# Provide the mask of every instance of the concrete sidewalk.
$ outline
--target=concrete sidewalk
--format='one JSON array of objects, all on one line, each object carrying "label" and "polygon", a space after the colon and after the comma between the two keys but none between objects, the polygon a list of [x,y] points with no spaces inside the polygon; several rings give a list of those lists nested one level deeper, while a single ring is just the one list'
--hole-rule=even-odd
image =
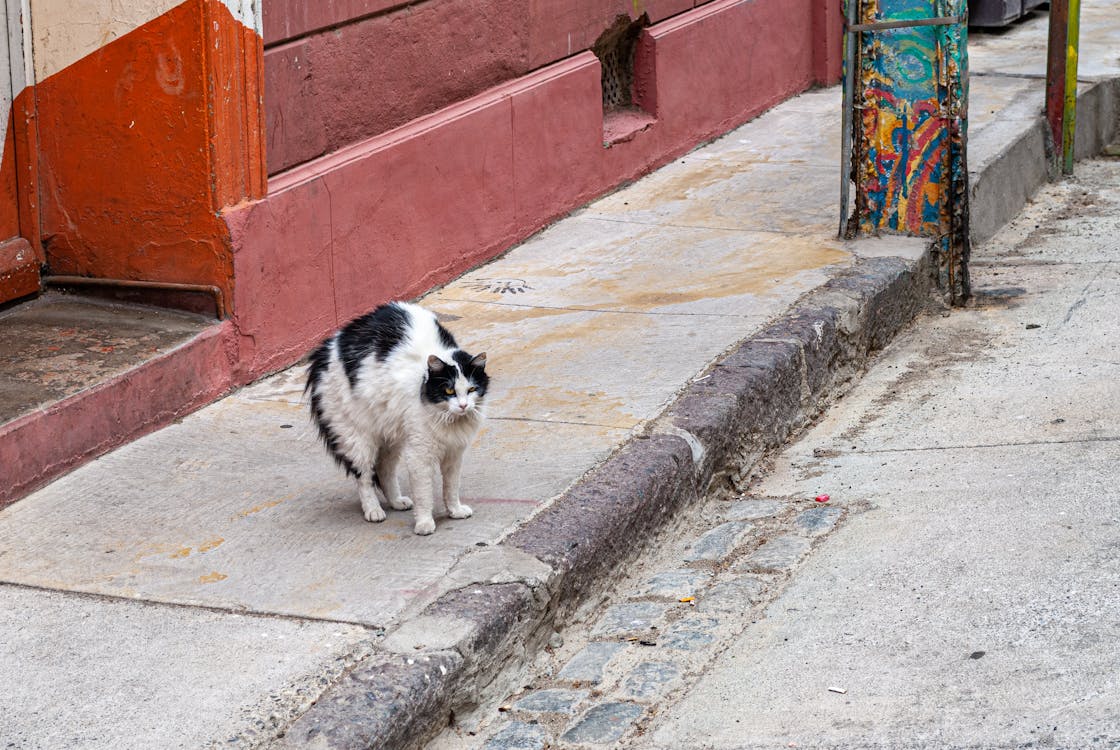
[{"label": "concrete sidewalk", "polygon": [[428,750],[583,750],[590,746],[653,750],[777,750],[787,748],[1114,748],[1120,746],[1120,650],[1104,647],[1120,635],[1120,526],[1116,525],[1120,410],[1120,320],[1113,311],[1120,284],[1116,239],[1120,234],[1120,158],[1082,162],[1073,178],[1042,187],[1031,204],[989,241],[973,249],[974,299],[964,309],[927,311],[874,358],[863,377],[811,427],[759,467],[746,487],[715,487],[594,596],[505,694],[456,721],[426,746]]},{"label": "concrete sidewalk", "polygon": [[[732,459],[762,454],[803,423],[925,302],[924,241],[897,237],[843,244],[833,238],[838,218],[840,90],[834,88],[798,96],[728,135],[563,220],[503,257],[420,300],[443,316],[465,348],[488,351],[493,382],[488,423],[466,465],[462,489],[476,516],[466,521],[439,520],[435,536],[414,538],[409,514],[395,512],[380,526],[363,522],[354,491],[317,445],[301,399],[302,367],[278,374],[90,464],[0,512],[0,685],[7,699],[0,736],[14,747],[188,747],[265,745],[284,733],[292,745],[400,747],[432,733],[456,705],[469,704],[486,685],[542,643],[578,601]],[[974,223],[982,233],[1011,217],[1044,176],[1038,118],[1043,82],[1020,76],[1019,52],[1046,38],[1044,15],[999,36],[974,38],[970,133]],[[1117,75],[1117,2],[1085,4],[1083,68],[1105,79]],[[1117,87],[1086,83],[1086,107],[1078,118],[1083,154],[1098,149],[1115,132]],[[748,360],[734,385],[706,367],[727,352]],[[795,384],[790,403],[756,398]]]},{"label": "concrete sidewalk", "polygon": [[843,525],[792,574],[788,588],[740,623],[740,631],[673,705],[667,700],[636,738],[619,746],[648,749],[907,748],[1115,748],[1120,746],[1120,654],[1120,524],[1120,429],[1120,320],[1114,306],[1120,291],[1120,159],[1080,163],[1073,179],[1044,188],[1036,201],[973,255],[974,305],[950,317],[928,316],[900,337],[854,389],[802,438],[781,453],[751,496],[801,499],[823,485],[835,489],[831,505],[848,513]]}]

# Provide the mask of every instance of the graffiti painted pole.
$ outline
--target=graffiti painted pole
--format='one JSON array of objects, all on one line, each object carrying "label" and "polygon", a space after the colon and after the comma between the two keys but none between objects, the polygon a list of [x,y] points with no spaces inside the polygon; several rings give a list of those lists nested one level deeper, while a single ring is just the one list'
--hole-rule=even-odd
[{"label": "graffiti painted pole", "polygon": [[848,0],[856,6],[855,23],[849,20],[847,40],[855,47],[855,61],[848,67],[854,94],[844,102],[852,119],[851,140],[844,151],[851,154],[851,175],[856,187],[854,213],[841,232],[848,238],[860,234],[900,233],[934,238],[940,286],[949,302],[960,305],[969,298],[968,178],[966,156],[967,126],[967,0]]},{"label": "graffiti painted pole", "polygon": [[1080,0],[1052,0],[1050,6],[1046,93],[1046,114],[1050,130],[1050,140],[1052,148],[1053,173],[1073,174],[1074,135],[1076,123],[1076,101],[1079,34]]}]

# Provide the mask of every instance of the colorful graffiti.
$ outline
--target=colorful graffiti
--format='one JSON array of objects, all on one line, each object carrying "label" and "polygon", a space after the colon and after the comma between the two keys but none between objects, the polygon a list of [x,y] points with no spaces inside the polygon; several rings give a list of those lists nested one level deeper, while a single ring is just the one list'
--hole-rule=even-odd
[{"label": "colorful graffiti", "polygon": [[859,40],[855,76],[853,147],[853,177],[856,184],[856,220],[859,230],[867,233],[896,232],[939,238],[943,248],[943,280],[950,288],[950,296],[967,295],[967,234],[967,169],[965,159],[967,116],[967,0],[849,0],[858,3]]}]

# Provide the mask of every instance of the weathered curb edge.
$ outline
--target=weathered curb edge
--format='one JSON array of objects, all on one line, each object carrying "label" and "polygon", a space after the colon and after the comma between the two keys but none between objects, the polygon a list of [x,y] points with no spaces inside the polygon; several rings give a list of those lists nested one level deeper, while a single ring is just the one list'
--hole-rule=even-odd
[{"label": "weathered curb edge", "polygon": [[[989,239],[1005,224],[1019,213],[1027,201],[1048,178],[1049,153],[1048,128],[1044,119],[1040,117],[1029,122],[1017,136],[1007,140],[998,150],[982,162],[975,163],[970,193],[972,243],[977,245]],[[1097,155],[1116,138],[1120,130],[1120,77],[1095,82],[1078,95],[1075,141],[1075,157],[1079,160]],[[1001,137],[1003,132],[993,132],[992,137]]]},{"label": "weathered curb edge", "polygon": [[836,390],[925,306],[933,280],[927,254],[916,260],[888,257],[860,259],[837,277],[804,296],[792,310],[745,341],[687,387],[645,435],[635,439],[489,552],[500,558],[539,560],[550,572],[527,581],[471,584],[447,593],[384,640],[382,649],[335,685],[287,730],[280,746],[339,749],[419,747],[443,728],[456,708],[477,705],[481,691],[509,666],[538,651],[618,566],[637,555],[650,537],[681,508],[702,497],[712,480],[740,462],[757,460],[818,414]]},{"label": "weathered curb edge", "polygon": [[[547,573],[520,581],[498,576],[448,592],[385,640],[382,649],[329,689],[310,710],[292,724],[278,745],[297,748],[410,750],[421,747],[444,727],[457,708],[476,705],[482,690],[500,678],[504,669],[535,653],[617,566],[636,556],[650,537],[680,509],[703,495],[712,480],[736,465],[751,465],[816,416],[836,392],[926,304],[933,277],[928,256],[915,261],[894,257],[866,258],[801,299],[788,313],[745,341],[692,382],[643,437],[634,440],[493,549],[498,561],[528,558],[541,562]],[[1040,118],[978,167],[972,186],[973,242],[983,242],[1014,216],[1047,177],[1046,131]],[[1097,82],[1079,96],[1078,159],[1098,153],[1120,131],[1120,79]]]}]

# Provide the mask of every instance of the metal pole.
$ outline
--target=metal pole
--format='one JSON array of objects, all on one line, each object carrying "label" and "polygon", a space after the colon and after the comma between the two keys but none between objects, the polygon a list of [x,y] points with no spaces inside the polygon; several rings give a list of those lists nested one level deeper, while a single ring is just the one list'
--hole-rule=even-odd
[{"label": "metal pole", "polygon": [[845,31],[845,69],[842,110],[842,149],[841,166],[842,170],[840,222],[838,236],[845,238],[848,220],[848,211],[852,173],[852,136],[854,112],[854,85],[857,47],[859,34],[850,30],[856,25],[859,0],[846,0],[847,27]]},{"label": "metal pole", "polygon": [[1076,121],[1077,77],[1078,63],[1080,0],[1068,0],[1068,19],[1065,63],[1062,143],[1063,173],[1070,176],[1073,172],[1074,160],[1074,140]]},{"label": "metal pole", "polygon": [[1069,0],[1051,0],[1049,14],[1049,29],[1046,76],[1046,118],[1049,125],[1052,150],[1052,161],[1055,174],[1063,151],[1066,84],[1067,86],[1067,44],[1069,24]]}]

